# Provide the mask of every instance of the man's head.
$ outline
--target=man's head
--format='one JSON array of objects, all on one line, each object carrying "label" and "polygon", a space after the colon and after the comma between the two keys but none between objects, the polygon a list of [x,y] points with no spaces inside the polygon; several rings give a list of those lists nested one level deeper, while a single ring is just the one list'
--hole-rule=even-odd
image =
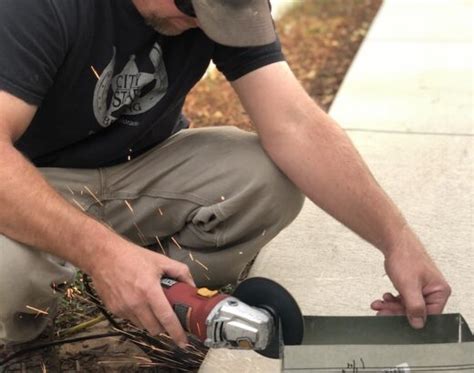
[{"label": "man's head", "polygon": [[269,0],[132,0],[137,8],[149,24],[159,32],[168,35],[177,35],[191,28],[200,27],[212,39],[221,44],[240,47],[262,45],[272,43],[276,38],[270,13]]}]

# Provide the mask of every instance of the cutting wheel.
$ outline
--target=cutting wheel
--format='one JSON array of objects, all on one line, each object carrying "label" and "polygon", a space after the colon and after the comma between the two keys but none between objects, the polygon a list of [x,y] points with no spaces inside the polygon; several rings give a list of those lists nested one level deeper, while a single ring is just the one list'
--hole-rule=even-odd
[{"label": "cutting wheel", "polygon": [[[298,345],[302,343],[304,332],[304,323],[301,311],[295,300],[287,290],[277,283],[268,279],[259,277],[255,277],[243,281],[234,291],[233,296],[252,307],[262,308],[270,311],[276,319],[276,326],[281,325],[281,332],[283,341],[285,345]],[[256,351],[263,355],[272,358],[278,358],[279,353],[277,350],[281,347],[276,347],[279,343],[279,335],[274,335],[275,339],[269,349],[262,351]]]}]

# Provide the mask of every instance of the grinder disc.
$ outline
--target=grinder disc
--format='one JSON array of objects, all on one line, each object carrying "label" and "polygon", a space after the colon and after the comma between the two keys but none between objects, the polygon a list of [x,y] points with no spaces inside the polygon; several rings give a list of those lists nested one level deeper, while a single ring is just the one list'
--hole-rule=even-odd
[{"label": "grinder disc", "polygon": [[[248,305],[254,307],[266,309],[272,313],[275,318],[277,332],[269,348],[262,351],[255,351],[265,356],[272,358],[280,358],[280,337],[282,338],[285,345],[298,345],[302,343],[304,332],[304,323],[301,311],[295,300],[287,290],[277,283],[266,278],[259,277],[255,277],[246,280],[239,284],[232,295]],[[281,336],[277,331],[281,325]]]}]

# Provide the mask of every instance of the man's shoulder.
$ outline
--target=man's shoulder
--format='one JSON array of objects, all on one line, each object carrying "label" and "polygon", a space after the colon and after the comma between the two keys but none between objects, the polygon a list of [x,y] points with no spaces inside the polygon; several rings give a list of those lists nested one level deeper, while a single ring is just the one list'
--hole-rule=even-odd
[{"label": "man's shoulder", "polygon": [[[58,21],[69,26],[74,19],[78,19],[78,15],[84,14],[84,12],[90,12],[94,7],[94,0],[2,0],[0,8],[0,20],[20,21],[22,27],[36,27],[37,25],[46,24],[54,25]],[[96,0],[101,3],[104,0]]]},{"label": "man's shoulder", "polygon": [[[25,9],[29,9],[33,11],[42,9],[45,10],[55,9],[62,10],[76,10],[80,7],[85,7],[93,5],[94,0],[2,0],[2,5],[0,8],[0,13],[9,12],[15,10],[20,11],[24,11]],[[101,0],[97,0],[100,2]]]}]

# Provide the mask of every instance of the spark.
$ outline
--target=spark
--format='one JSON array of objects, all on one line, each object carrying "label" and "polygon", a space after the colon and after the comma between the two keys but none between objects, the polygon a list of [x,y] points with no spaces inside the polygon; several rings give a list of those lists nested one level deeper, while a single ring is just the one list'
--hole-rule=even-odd
[{"label": "spark", "polygon": [[82,295],[81,291],[76,287],[78,286],[74,286],[73,289],[73,291],[77,294]]},{"label": "spark", "polygon": [[265,229],[262,233],[262,236],[265,236],[266,232],[266,231]]},{"label": "spark", "polygon": [[201,262],[197,259],[195,259],[195,262],[205,269],[207,271],[209,270],[207,266],[206,266]]},{"label": "spark", "polygon": [[204,273],[204,275],[203,273],[204,277],[208,280],[211,280],[211,278]]},{"label": "spark", "polygon": [[47,373],[47,370],[45,365],[43,361],[41,361],[41,369],[42,373]]},{"label": "spark", "polygon": [[66,185],[66,186],[72,195],[74,195],[74,193],[72,189],[71,189],[69,185]]},{"label": "spark", "polygon": [[93,73],[96,77],[99,81],[100,79],[100,77],[98,73],[95,68],[91,65],[90,67]]},{"label": "spark", "polygon": [[160,209],[162,208],[158,208],[159,213],[162,217],[164,215],[162,210]]},{"label": "spark", "polygon": [[114,231],[114,230],[111,225],[104,221],[102,221],[102,224],[106,226],[106,227],[112,231]]},{"label": "spark", "polygon": [[132,213],[133,215],[134,213],[134,211],[130,203],[126,200],[124,200],[124,202]]},{"label": "spark", "polygon": [[226,198],[223,196],[221,196],[221,200],[224,201],[225,201]]},{"label": "spark", "polygon": [[138,234],[139,237],[143,244],[146,245],[145,235],[143,233],[138,226],[136,222],[133,223],[137,230]]},{"label": "spark", "polygon": [[72,299],[74,298],[74,290],[72,288],[68,288],[66,291],[66,297],[71,300]]},{"label": "spark", "polygon": [[243,252],[241,251],[240,250],[239,255],[243,255]]},{"label": "spark", "polygon": [[84,212],[86,212],[86,211],[82,205],[77,201],[74,199],[71,200]]},{"label": "spark", "polygon": [[37,308],[27,305],[26,304],[26,308],[33,311],[37,312],[39,314],[48,315],[48,312],[49,308],[48,308],[45,310],[41,310]]},{"label": "spark", "polygon": [[95,202],[98,202],[100,206],[103,206],[103,204],[91,190],[86,186],[84,186],[84,187],[89,194],[97,201]]},{"label": "spark", "polygon": [[[141,341],[137,339],[131,334],[123,330],[119,330],[114,328],[112,329],[119,331],[130,338],[131,340],[137,344],[150,348],[154,351],[160,352],[166,354],[172,354],[172,352],[167,350],[161,349],[152,345]],[[163,341],[159,341],[162,343],[168,346],[172,347],[172,346]],[[163,356],[160,356],[161,359],[169,360],[169,359]],[[162,336],[162,334],[159,335]]]},{"label": "spark", "polygon": [[163,246],[161,242],[158,237],[159,236],[155,236],[155,238],[160,247],[162,251],[165,256],[167,255]]},{"label": "spark", "polygon": [[189,252],[189,256],[192,261],[196,261],[195,260],[191,252]]},{"label": "spark", "polygon": [[182,248],[179,244],[174,237],[171,237],[171,239],[176,246],[181,250],[182,250]]}]

